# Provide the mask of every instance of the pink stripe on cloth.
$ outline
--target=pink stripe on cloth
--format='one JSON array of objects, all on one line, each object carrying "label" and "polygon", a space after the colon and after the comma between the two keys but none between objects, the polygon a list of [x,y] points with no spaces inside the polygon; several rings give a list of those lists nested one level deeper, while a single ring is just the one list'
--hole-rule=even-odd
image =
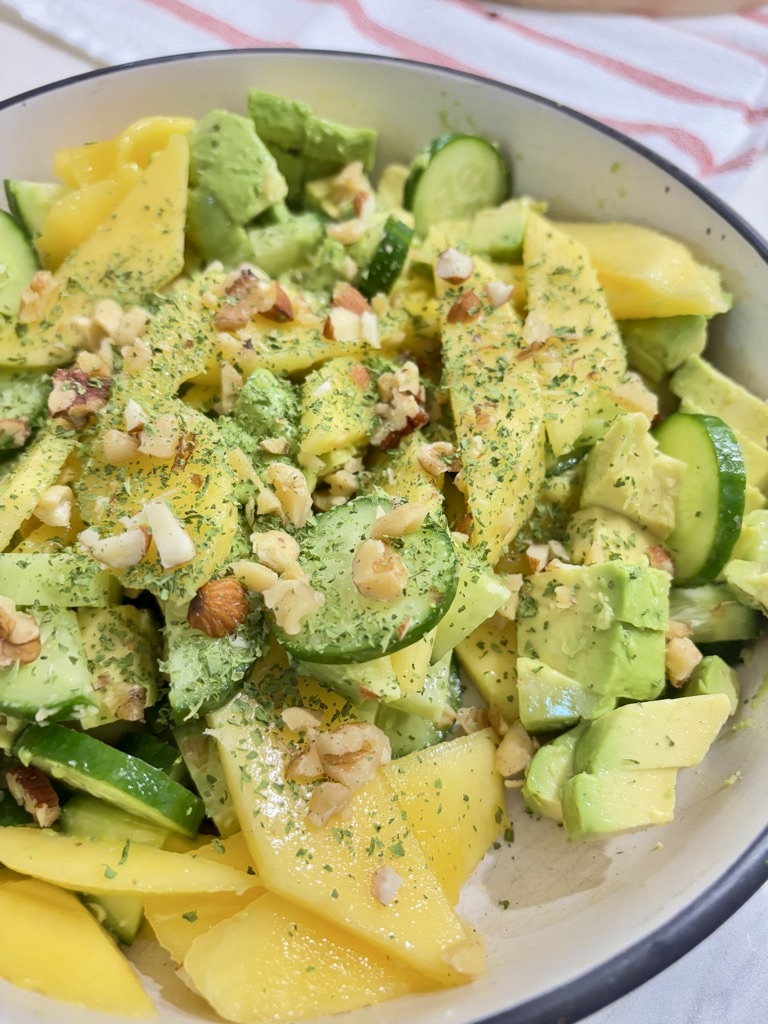
[{"label": "pink stripe on cloth", "polygon": [[142,0],[148,5],[162,10],[202,31],[206,32],[233,48],[242,48],[272,46],[290,48],[296,45],[291,42],[268,41],[240,30],[224,21],[180,0]]}]

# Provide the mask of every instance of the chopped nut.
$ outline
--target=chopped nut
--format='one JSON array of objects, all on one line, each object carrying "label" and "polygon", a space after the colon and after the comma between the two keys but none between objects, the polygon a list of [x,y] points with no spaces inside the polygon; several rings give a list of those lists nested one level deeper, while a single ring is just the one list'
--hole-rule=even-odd
[{"label": "chopped nut", "polygon": [[197,435],[190,431],[184,431],[179,434],[172,466],[172,470],[176,471],[184,468],[189,460],[197,445]]},{"label": "chopped nut", "polygon": [[465,291],[453,304],[447,314],[446,319],[449,324],[470,322],[478,318],[482,311],[482,303],[478,296],[472,291]]},{"label": "chopped nut", "polygon": [[44,270],[38,270],[34,275],[28,286],[24,289],[20,297],[19,312],[19,320],[23,323],[30,323],[42,319],[52,300],[55,293],[59,287],[59,283],[50,271]]},{"label": "chopped nut", "polygon": [[30,814],[41,828],[47,828],[53,825],[61,815],[58,796],[49,779],[40,769],[31,765],[27,766],[18,765],[7,771],[5,776],[8,789],[15,802]]},{"label": "chopped nut", "polygon": [[276,462],[270,464],[267,470],[267,476],[269,483],[273,486],[281,507],[282,513],[293,526],[297,528],[303,527],[309,519],[311,514],[312,499],[303,473],[298,469],[285,463]]},{"label": "chopped nut", "polygon": [[324,781],[314,788],[309,800],[307,818],[313,824],[320,827],[324,825],[335,815],[341,812],[349,803],[353,795],[352,791],[342,784],[331,781]]},{"label": "chopped nut", "polygon": [[332,730],[318,732],[314,741],[325,775],[331,780],[341,783],[353,791],[374,778],[379,768],[391,761],[391,749],[389,739],[383,731],[369,722],[350,722]]},{"label": "chopped nut", "polygon": [[529,568],[531,573],[537,573],[543,571],[546,567],[550,560],[550,549],[548,544],[531,544],[526,549],[525,553]]},{"label": "chopped nut", "polygon": [[687,638],[692,636],[692,627],[689,623],[670,619],[668,622],[665,636],[667,641],[677,638]]},{"label": "chopped nut", "polygon": [[349,246],[361,240],[367,229],[366,219],[360,216],[336,223],[328,223],[326,227],[326,231],[329,238],[345,246]]},{"label": "chopped nut", "polygon": [[447,472],[458,472],[461,467],[457,451],[453,444],[446,442],[435,442],[431,444],[421,446],[416,453],[417,460],[424,470],[434,477],[438,477]]},{"label": "chopped nut", "polygon": [[326,339],[347,342],[357,341],[362,338],[362,319],[361,315],[341,306],[331,307],[323,328],[323,335]]},{"label": "chopped nut", "polygon": [[9,418],[2,418],[0,421],[0,449],[21,448],[29,438],[31,434],[31,429],[26,419],[22,418],[15,419]]},{"label": "chopped nut", "polygon": [[511,284],[506,284],[501,281],[496,280],[489,282],[486,286],[486,293],[491,304],[494,308],[498,308],[509,300],[513,293],[515,287]]},{"label": "chopped nut", "polygon": [[104,435],[102,444],[105,458],[110,465],[121,466],[127,464],[138,453],[139,442],[138,438],[126,432],[110,428]]},{"label": "chopped nut", "polygon": [[265,438],[259,442],[259,448],[267,453],[280,456],[288,454],[290,450],[290,442],[284,437],[277,437],[273,438]]},{"label": "chopped nut", "polygon": [[234,577],[224,577],[207,582],[199,589],[189,605],[187,613],[187,621],[192,628],[199,630],[208,636],[219,638],[233,634],[239,625],[245,622],[250,611],[250,605],[245,588],[241,582]]},{"label": "chopped nut", "polygon": [[123,346],[128,346],[137,342],[144,330],[149,319],[149,312],[142,307],[134,306],[123,313],[117,327],[111,335],[116,344]]},{"label": "chopped nut", "polygon": [[366,389],[370,383],[370,372],[366,366],[360,363],[356,363],[351,366],[349,375],[355,385],[362,390]]},{"label": "chopped nut", "polygon": [[364,313],[371,313],[372,309],[365,297],[352,285],[344,283],[338,283],[334,289],[332,299],[332,306],[345,309],[360,316]]},{"label": "chopped nut", "polygon": [[302,750],[291,759],[286,766],[285,775],[286,779],[304,783],[313,781],[324,776],[324,770],[314,743],[310,743],[306,748]]},{"label": "chopped nut", "polygon": [[69,527],[74,504],[74,494],[71,487],[67,485],[53,485],[44,492],[34,510],[34,514],[40,521],[49,526],[56,527]]},{"label": "chopped nut", "polygon": [[435,273],[438,278],[452,284],[458,284],[470,277],[474,268],[474,261],[470,256],[454,248],[448,248],[438,255],[435,265]]},{"label": "chopped nut", "polygon": [[138,374],[144,371],[152,364],[153,354],[151,347],[145,342],[141,338],[137,338],[134,342],[121,348],[121,355],[123,359],[123,370],[130,375]]},{"label": "chopped nut", "polygon": [[233,410],[244,383],[242,375],[230,364],[226,362],[222,362],[221,367],[221,389],[220,410],[223,415],[227,415],[231,414]]},{"label": "chopped nut", "polygon": [[577,598],[573,590],[565,585],[555,587],[554,592],[555,606],[563,610],[568,609],[577,604]]},{"label": "chopped nut", "polygon": [[499,577],[509,592],[510,596],[508,601],[500,608],[497,610],[497,614],[510,621],[515,621],[516,619],[519,606],[519,594],[524,581],[524,576],[518,573],[512,574],[500,574]]},{"label": "chopped nut", "polygon": [[290,564],[298,559],[300,551],[298,543],[292,536],[281,530],[271,530],[269,531],[252,533],[250,538],[253,551],[259,561],[277,573],[282,573]]},{"label": "chopped nut", "polygon": [[162,414],[149,424],[145,425],[138,435],[139,441],[139,451],[149,457],[164,460],[176,457],[180,434],[179,420],[174,414]]},{"label": "chopped nut", "polygon": [[41,642],[39,626],[34,616],[17,610],[15,603],[12,599],[0,596],[0,667],[22,664],[28,664],[36,660],[41,652]]},{"label": "chopped nut", "polygon": [[147,689],[143,686],[121,682],[115,683],[110,682],[107,687],[103,699],[105,706],[118,720],[136,722],[144,721],[144,715],[147,699]]},{"label": "chopped nut", "polygon": [[461,707],[456,712],[456,725],[461,732],[468,735],[479,731],[488,727],[490,723],[488,713],[486,708],[473,706],[471,707]]},{"label": "chopped nut", "polygon": [[390,512],[376,519],[370,530],[370,537],[375,540],[390,537],[395,538],[404,536],[417,531],[423,523],[428,513],[428,508],[416,502],[407,502],[395,508]]},{"label": "chopped nut", "polygon": [[160,500],[153,500],[144,507],[144,515],[152,534],[152,538],[156,545],[161,564],[166,569],[173,568],[190,560],[195,557],[196,547],[182,525],[165,502]]},{"label": "chopped nut", "polygon": [[148,530],[141,526],[110,537],[100,538],[96,530],[88,529],[80,533],[78,539],[82,548],[97,561],[110,568],[120,571],[136,566],[147,553],[150,542]]},{"label": "chopped nut", "polygon": [[352,577],[354,585],[361,595],[370,599],[383,602],[396,600],[404,593],[409,577],[408,570],[400,555],[388,544],[382,540],[369,539],[362,542],[355,553],[352,564]]},{"label": "chopped nut", "polygon": [[703,656],[691,639],[684,637],[675,637],[668,642],[665,649],[665,664],[667,677],[671,685],[675,687],[681,687],[689,678],[695,668],[701,661]]},{"label": "chopped nut", "polygon": [[372,881],[372,890],[375,897],[382,905],[388,906],[395,900],[404,880],[391,866],[385,865],[374,873]]},{"label": "chopped nut", "polygon": [[296,732],[313,730],[319,727],[321,719],[321,715],[316,711],[303,707],[285,707],[281,712],[281,717],[287,727],[292,731]]},{"label": "chopped nut", "polygon": [[674,576],[675,570],[675,565],[671,554],[667,549],[660,545],[651,545],[646,550],[650,566],[668,573],[670,576]]},{"label": "chopped nut", "polygon": [[141,406],[133,399],[129,399],[126,403],[124,411],[124,419],[125,431],[130,434],[138,434],[144,427],[147,421],[147,415]]},{"label": "chopped nut", "polygon": [[375,406],[375,411],[382,419],[381,425],[375,429],[371,437],[371,445],[382,450],[388,450],[397,446],[401,439],[427,423],[429,419],[426,409],[426,392],[421,382],[418,368],[415,363],[408,361],[401,368],[394,372],[386,372],[380,375],[377,384],[382,401]]},{"label": "chopped nut", "polygon": [[274,585],[278,579],[277,573],[262,563],[245,560],[239,560],[231,563],[230,567],[235,577],[243,582],[248,589],[256,593],[262,593]]},{"label": "chopped nut", "polygon": [[257,315],[280,322],[293,319],[293,307],[289,297],[277,282],[261,279],[250,267],[242,267],[234,280],[227,288],[214,324],[217,331],[233,331],[243,328]]},{"label": "chopped nut", "polygon": [[288,579],[282,578],[262,593],[265,606],[273,611],[277,625],[288,635],[295,635],[300,632],[303,619],[319,610],[325,604],[325,595],[316,591],[304,580]]},{"label": "chopped nut", "polygon": [[91,317],[94,324],[102,330],[104,334],[113,337],[117,331],[123,316],[123,311],[121,306],[116,301],[106,298],[98,301],[95,306]]},{"label": "chopped nut", "polygon": [[631,412],[640,412],[650,421],[654,420],[659,411],[658,398],[644,383],[642,379],[637,373],[628,372],[625,380],[613,388],[611,395],[619,405]]},{"label": "chopped nut", "polygon": [[537,310],[530,310],[525,321],[522,334],[522,338],[526,345],[531,346],[537,345],[540,346],[547,342],[553,335],[553,330],[551,326],[542,316]]},{"label": "chopped nut", "polygon": [[495,756],[495,765],[500,774],[505,778],[518,774],[524,770],[531,759],[537,747],[537,743],[526,731],[518,719],[509,726],[498,747]]},{"label": "chopped nut", "polygon": [[52,417],[62,417],[74,427],[82,427],[87,422],[88,418],[106,406],[109,396],[111,384],[109,378],[88,375],[80,369],[56,369],[52,376],[53,387],[48,398],[48,408]]}]

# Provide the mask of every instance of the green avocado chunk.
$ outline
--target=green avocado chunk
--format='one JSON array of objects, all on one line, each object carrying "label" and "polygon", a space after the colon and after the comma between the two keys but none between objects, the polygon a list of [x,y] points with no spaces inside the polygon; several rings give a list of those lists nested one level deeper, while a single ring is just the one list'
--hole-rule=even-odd
[{"label": "green avocado chunk", "polygon": [[562,811],[565,828],[569,838],[584,840],[600,840],[608,837],[670,822],[674,818],[677,768],[620,771],[598,774],[582,773],[574,775],[565,782],[562,792]]},{"label": "green avocado chunk", "polygon": [[659,383],[670,373],[679,367],[689,356],[702,354],[707,340],[707,318],[700,315],[686,315],[680,316],[618,321],[630,366],[654,383]]},{"label": "green avocado chunk", "polygon": [[721,658],[715,655],[710,655],[703,658],[701,662],[697,665],[681,693],[682,697],[689,697],[712,694],[726,694],[730,703],[730,714],[734,715],[737,709],[740,695],[740,682],[738,673]]},{"label": "green avocado chunk", "polygon": [[535,752],[527,767],[522,793],[526,807],[534,813],[558,821],[563,820],[562,797],[563,787],[572,774],[574,749],[579,738],[587,728],[587,723],[581,723],[542,746]]},{"label": "green avocado chunk", "polygon": [[520,721],[529,733],[550,732],[573,726],[582,719],[611,710],[615,703],[614,699],[602,697],[593,690],[588,690],[578,682],[538,660],[527,658],[517,658],[517,681]]},{"label": "green avocado chunk", "polygon": [[692,356],[675,372],[670,382],[671,391],[681,399],[686,398],[692,401],[706,414],[718,416],[734,430],[744,434],[760,448],[765,448],[768,431],[768,405],[726,376],[699,356]]}]

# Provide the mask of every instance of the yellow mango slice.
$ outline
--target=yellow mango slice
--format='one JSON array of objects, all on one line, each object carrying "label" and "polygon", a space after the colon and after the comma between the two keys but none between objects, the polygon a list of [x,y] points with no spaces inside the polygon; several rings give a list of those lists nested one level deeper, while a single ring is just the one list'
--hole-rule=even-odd
[{"label": "yellow mango slice", "polygon": [[69,434],[59,431],[53,426],[42,431],[27,449],[18,457],[9,473],[3,478],[0,493],[0,551],[5,550],[16,532],[34,510],[43,494],[57,479],[62,466],[75,445],[75,439]]},{"label": "yellow mango slice", "polygon": [[72,319],[90,315],[97,300],[108,296],[126,305],[138,301],[148,292],[160,289],[178,275],[183,268],[188,166],[188,145],[183,136],[172,136],[166,148],[152,161],[136,184],[88,238],[63,261],[56,274],[57,287],[48,298],[39,320],[24,324],[5,321],[0,328],[0,365],[48,368],[68,363],[81,346],[81,337]]},{"label": "yellow mango slice", "polygon": [[365,365],[355,359],[337,358],[328,361],[307,377],[302,386],[299,432],[301,454],[320,456],[344,448],[359,447],[367,443],[374,428],[375,420],[374,407],[378,399],[375,380]]},{"label": "yellow mango slice", "polygon": [[133,969],[109,937],[75,895],[36,880],[27,879],[0,885],[0,975],[15,985],[41,993],[51,998],[102,1013],[137,1019],[156,1017],[156,1012]]},{"label": "yellow mango slice", "polygon": [[443,498],[438,482],[442,482],[443,477],[436,478],[423,467],[418,458],[419,449],[428,442],[420,430],[416,430],[403,440],[398,447],[387,453],[375,469],[375,483],[393,497],[398,497],[407,502],[415,502],[425,505],[433,514],[442,510]]},{"label": "yellow mango slice", "polygon": [[382,951],[364,944],[356,936],[307,910],[270,893],[256,900],[234,917],[219,924],[193,942],[183,964],[195,987],[225,1019],[246,1024],[258,1020],[297,1020],[351,1010],[413,992],[424,991],[429,987],[426,979]]},{"label": "yellow mango slice", "polygon": [[[260,877],[270,890],[302,906],[410,965],[416,970],[446,984],[457,980],[450,964],[459,962],[468,942],[463,928],[451,909],[442,887],[431,872],[396,795],[390,790],[381,773],[357,791],[342,818],[333,818],[324,826],[311,825],[305,814],[311,786],[285,781],[285,769],[291,755],[289,743],[297,738],[271,712],[246,694],[239,694],[227,705],[207,718],[220,749],[225,776]],[[302,695],[291,695],[293,705],[300,702],[322,711],[328,725],[337,726],[351,715],[318,684],[307,683]],[[395,901],[385,906],[373,895],[376,872],[385,867],[394,871],[403,880]]]},{"label": "yellow mango slice", "polygon": [[547,438],[554,454],[558,456],[572,449],[594,419],[615,408],[610,394],[626,373],[626,357],[620,333],[601,290],[585,246],[534,212],[530,211],[524,244],[524,257],[527,279],[528,314],[527,329],[536,335],[527,352],[531,363],[539,372],[544,406]]},{"label": "yellow mango slice", "polygon": [[558,228],[587,247],[590,261],[596,272],[614,318],[620,319],[660,317],[684,315],[712,315],[727,311],[731,304],[716,270],[698,263],[688,249],[678,241],[643,226],[624,223],[584,223],[562,222]]},{"label": "yellow mango slice", "polygon": [[257,885],[259,880],[237,869],[191,854],[172,853],[136,843],[117,843],[93,839],[84,842],[82,837],[64,835],[50,830],[35,830],[20,826],[0,828],[0,862],[11,869],[69,889],[91,893],[192,893],[230,891],[241,894]]},{"label": "yellow mango slice", "polygon": [[486,703],[497,707],[504,720],[511,724],[518,716],[518,705],[516,663],[517,656],[516,623],[495,614],[481,624],[467,637],[456,645],[455,652],[460,664]]},{"label": "yellow mango slice", "polygon": [[100,181],[110,176],[117,169],[117,141],[110,139],[73,147],[62,147],[54,153],[53,162],[54,173],[74,190]]},{"label": "yellow mango slice", "polygon": [[460,890],[480,862],[506,820],[503,780],[494,767],[496,744],[492,730],[487,729],[415,752],[394,761],[382,770],[387,781],[397,795],[432,870],[441,883],[452,903],[458,902]]}]

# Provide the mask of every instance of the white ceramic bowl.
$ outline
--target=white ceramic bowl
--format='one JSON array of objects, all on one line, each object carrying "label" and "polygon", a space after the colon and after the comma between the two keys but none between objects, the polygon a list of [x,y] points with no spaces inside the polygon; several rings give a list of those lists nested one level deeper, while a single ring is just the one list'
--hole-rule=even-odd
[{"label": "white ceramic bowl", "polygon": [[[760,348],[768,334],[768,272],[766,247],[734,213],[683,174],[639,146],[573,112],[533,96],[469,76],[391,59],[290,51],[235,51],[168,59],[90,74],[0,104],[0,176],[48,179],[55,147],[109,136],[139,117],[157,113],[199,115],[216,106],[242,112],[251,85],[310,102],[321,115],[380,129],[380,161],[408,160],[426,141],[448,129],[468,130],[497,138],[514,165],[515,190],[548,199],[555,216],[631,220],[657,227],[688,242],[697,256],[719,267],[734,298],[734,311],[715,321],[711,358],[764,397],[768,392],[768,365]],[[426,1024],[467,1024],[497,1016],[511,1024],[536,1024],[579,1019],[657,973],[711,932],[767,879],[768,701],[743,707],[739,717],[751,719],[751,728],[726,731],[699,769],[681,772],[677,817],[674,824],[611,842],[570,844],[555,824],[530,818],[515,797],[511,801],[515,843],[487,856],[461,905],[487,938],[490,969],[474,986],[406,999],[345,1016],[348,1024],[384,1024],[396,1016]],[[66,1007],[0,983],[0,1021],[4,1024],[106,1024],[105,1018]],[[136,955],[160,1004],[162,1024],[212,1018],[160,962],[149,960],[140,947]],[[745,675],[745,696],[754,695],[763,671],[755,663]],[[737,785],[724,784],[739,772]]]}]

